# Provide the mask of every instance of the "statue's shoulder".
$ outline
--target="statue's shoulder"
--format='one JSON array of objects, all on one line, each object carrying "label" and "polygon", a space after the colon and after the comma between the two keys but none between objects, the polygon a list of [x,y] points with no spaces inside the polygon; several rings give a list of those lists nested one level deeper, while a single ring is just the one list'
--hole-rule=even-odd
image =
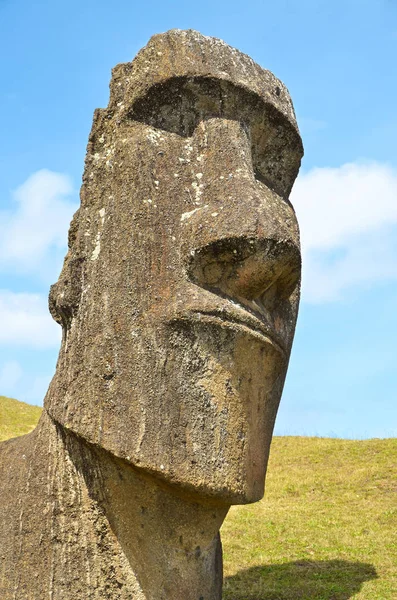
[{"label": "statue's shoulder", "polygon": [[26,497],[26,490],[32,469],[32,462],[34,455],[36,432],[34,431],[26,435],[4,441],[0,443],[0,505],[2,508],[0,516],[0,548],[3,540],[4,533],[8,531],[10,535],[17,519],[17,514],[21,509],[21,501]]},{"label": "statue's shoulder", "polygon": [[14,487],[23,477],[26,472],[28,463],[31,456],[31,448],[35,435],[35,431],[25,435],[0,442],[0,497],[2,497],[5,489],[11,486]]},{"label": "statue's shoulder", "polygon": [[36,428],[28,434],[7,440],[0,443],[0,506],[7,507],[1,514],[0,522],[5,518],[9,523],[16,508],[23,500],[28,501],[34,498],[34,494],[39,494],[44,482],[47,469],[48,456],[45,432],[43,436],[42,418]]},{"label": "statue's shoulder", "polygon": [[0,555],[2,559],[0,563],[0,599],[9,600],[13,598],[41,597],[34,587],[34,593],[30,594],[30,584],[28,580],[34,581],[33,568],[38,572],[38,564],[43,561],[49,568],[49,562],[41,550],[39,540],[41,532],[45,506],[45,471],[43,460],[46,454],[37,444],[38,433],[37,429],[29,434],[0,443]]}]

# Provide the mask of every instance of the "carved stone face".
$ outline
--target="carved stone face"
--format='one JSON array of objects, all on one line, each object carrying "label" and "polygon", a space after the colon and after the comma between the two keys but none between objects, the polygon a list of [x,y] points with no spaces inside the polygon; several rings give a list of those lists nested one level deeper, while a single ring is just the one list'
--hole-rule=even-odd
[{"label": "carved stone face", "polygon": [[[70,229],[70,247],[60,279],[51,291],[50,304],[53,316],[64,326],[64,336],[56,373],[47,396],[47,406],[53,418],[77,434],[154,475],[195,494],[213,496],[225,503],[255,502],[262,496],[269,446],[288,363],[298,308],[300,273],[299,229],[288,196],[299,166],[301,150],[298,134],[285,117],[257,93],[217,78],[178,76],[148,87],[143,96],[131,103],[127,92],[97,116],[90,139],[79,210]],[[124,85],[129,69],[120,78],[115,76],[113,86]]]}]

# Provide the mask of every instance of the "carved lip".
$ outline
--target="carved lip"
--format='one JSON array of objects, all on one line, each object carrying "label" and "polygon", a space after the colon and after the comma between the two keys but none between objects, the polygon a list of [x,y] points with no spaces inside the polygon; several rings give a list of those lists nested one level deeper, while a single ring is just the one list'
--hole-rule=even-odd
[{"label": "carved lip", "polygon": [[287,354],[283,344],[277,338],[275,332],[265,326],[259,319],[236,306],[235,315],[225,310],[194,310],[189,313],[189,318],[203,322],[212,323],[232,328],[248,334],[260,341],[272,345],[285,359]]}]

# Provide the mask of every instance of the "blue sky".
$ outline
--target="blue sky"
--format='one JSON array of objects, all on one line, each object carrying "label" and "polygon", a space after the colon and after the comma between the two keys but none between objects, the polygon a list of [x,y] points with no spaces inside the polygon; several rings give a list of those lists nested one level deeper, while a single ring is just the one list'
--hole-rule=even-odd
[{"label": "blue sky", "polygon": [[393,0],[303,0],[253,1],[150,2],[87,0],[52,1],[0,0],[0,50],[2,55],[0,85],[0,313],[0,393],[40,405],[55,367],[60,331],[47,312],[47,289],[57,278],[63,258],[69,220],[77,205],[86,145],[94,108],[107,105],[110,69],[119,62],[130,61],[151,35],[171,28],[192,29],[221,38],[241,50],[282,79],[291,92],[305,146],[305,159],[291,197],[301,223],[304,266],[302,303],[288,377],[276,425],[276,433],[364,438],[397,436],[396,370],[397,302],[397,3]]}]

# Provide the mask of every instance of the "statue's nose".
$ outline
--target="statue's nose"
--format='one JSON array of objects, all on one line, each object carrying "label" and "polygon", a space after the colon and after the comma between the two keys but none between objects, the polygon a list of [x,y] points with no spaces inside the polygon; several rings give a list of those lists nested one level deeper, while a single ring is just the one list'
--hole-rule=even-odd
[{"label": "statue's nose", "polygon": [[277,287],[277,296],[288,296],[296,286],[300,272],[300,253],[297,244],[297,227],[293,212],[289,204],[269,187],[256,179],[252,157],[249,131],[239,122],[217,118],[202,122],[195,132],[200,168],[196,208],[184,214],[181,219],[182,237],[185,241],[184,250],[189,278],[203,287],[218,291],[227,296],[244,301],[270,304]]},{"label": "statue's nose", "polygon": [[269,239],[247,238],[240,237],[220,240],[198,249],[191,255],[188,267],[188,273],[191,280],[202,287],[228,297],[259,311],[267,310],[272,312],[277,302],[290,296],[298,285],[300,278],[300,254],[298,249],[291,243]]},{"label": "statue's nose", "polygon": [[239,182],[254,184],[255,179],[252,161],[251,142],[249,129],[241,121],[219,118],[211,118],[200,122],[193,135],[195,143],[199,153],[199,163],[202,167],[203,182],[207,190],[211,189],[211,193],[224,197],[238,192]]},{"label": "statue's nose", "polygon": [[194,208],[181,216],[182,238],[186,238],[190,250],[227,238],[257,237],[263,206],[256,180],[252,163],[251,146],[249,131],[238,121],[216,118],[201,121],[194,133],[193,140],[197,155],[194,179],[192,183]]}]

